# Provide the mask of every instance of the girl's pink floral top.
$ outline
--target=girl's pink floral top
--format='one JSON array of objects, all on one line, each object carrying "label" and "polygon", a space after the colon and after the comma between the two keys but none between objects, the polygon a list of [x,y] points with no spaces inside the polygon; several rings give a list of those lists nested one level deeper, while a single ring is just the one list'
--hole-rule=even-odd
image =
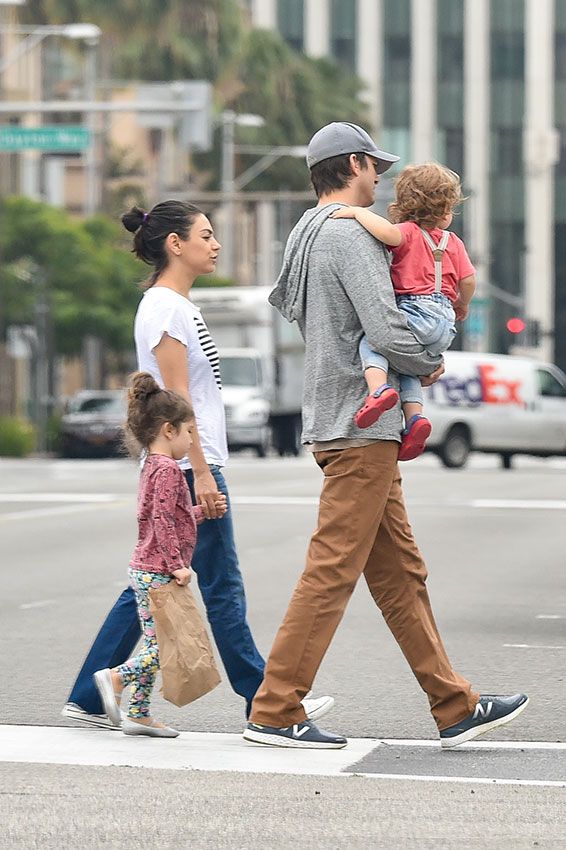
[{"label": "girl's pink floral top", "polygon": [[149,454],[146,459],[140,477],[138,497],[138,540],[130,564],[131,568],[155,573],[168,574],[190,564],[197,537],[197,523],[203,520],[202,506],[193,507],[189,490],[184,475],[174,459],[159,454]]}]

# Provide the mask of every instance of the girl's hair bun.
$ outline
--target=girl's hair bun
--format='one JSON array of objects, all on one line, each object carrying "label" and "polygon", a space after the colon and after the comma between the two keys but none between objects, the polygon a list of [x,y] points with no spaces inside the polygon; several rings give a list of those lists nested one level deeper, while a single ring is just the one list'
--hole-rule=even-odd
[{"label": "girl's hair bun", "polygon": [[130,391],[129,390],[130,400],[143,403],[146,403],[151,396],[161,391],[161,389],[153,377],[148,372],[138,372],[133,376]]},{"label": "girl's hair bun", "polygon": [[129,232],[134,233],[138,230],[144,221],[147,215],[145,211],[138,207],[133,207],[132,209],[121,216],[121,220],[124,226]]}]

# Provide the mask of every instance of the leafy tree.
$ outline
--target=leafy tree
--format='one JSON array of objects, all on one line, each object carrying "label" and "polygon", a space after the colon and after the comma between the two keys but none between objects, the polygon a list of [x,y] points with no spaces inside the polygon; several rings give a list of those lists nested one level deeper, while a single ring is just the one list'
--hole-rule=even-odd
[{"label": "leafy tree", "polygon": [[126,249],[119,227],[108,219],[97,217],[84,222],[74,220],[64,211],[24,198],[6,198],[0,204],[0,249],[4,262],[0,275],[4,328],[9,324],[33,324],[38,282],[33,273],[34,265],[45,272],[54,329],[54,351],[58,354],[80,354],[84,336],[90,334],[102,339],[107,349],[116,352],[128,350],[131,346],[133,316],[140,295],[135,285],[142,276],[140,265]]}]

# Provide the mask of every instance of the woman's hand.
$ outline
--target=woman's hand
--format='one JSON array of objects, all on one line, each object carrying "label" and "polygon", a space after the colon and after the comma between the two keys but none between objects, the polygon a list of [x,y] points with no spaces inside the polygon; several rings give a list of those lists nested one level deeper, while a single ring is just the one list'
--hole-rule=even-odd
[{"label": "woman's hand", "polygon": [[198,472],[194,471],[194,485],[196,502],[202,506],[203,512],[206,519],[214,519],[221,515],[218,512],[216,504],[220,496],[216,482],[209,468],[208,467]]},{"label": "woman's hand", "polygon": [[183,567],[172,572],[171,574],[175,579],[177,585],[182,586],[186,586],[190,582],[191,576],[191,569],[189,568]]}]

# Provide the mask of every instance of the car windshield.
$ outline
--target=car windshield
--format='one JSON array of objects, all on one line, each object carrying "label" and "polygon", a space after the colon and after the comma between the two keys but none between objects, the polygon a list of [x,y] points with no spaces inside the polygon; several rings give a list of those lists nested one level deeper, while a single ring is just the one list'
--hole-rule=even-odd
[{"label": "car windshield", "polygon": [[71,413],[124,413],[124,400],[122,396],[102,396],[100,397],[95,397],[76,399],[70,402],[69,409]]},{"label": "car windshield", "polygon": [[228,357],[221,357],[220,365],[222,384],[225,386],[240,386],[244,387],[257,386],[261,385],[261,379],[259,365],[256,360],[250,357]]}]

